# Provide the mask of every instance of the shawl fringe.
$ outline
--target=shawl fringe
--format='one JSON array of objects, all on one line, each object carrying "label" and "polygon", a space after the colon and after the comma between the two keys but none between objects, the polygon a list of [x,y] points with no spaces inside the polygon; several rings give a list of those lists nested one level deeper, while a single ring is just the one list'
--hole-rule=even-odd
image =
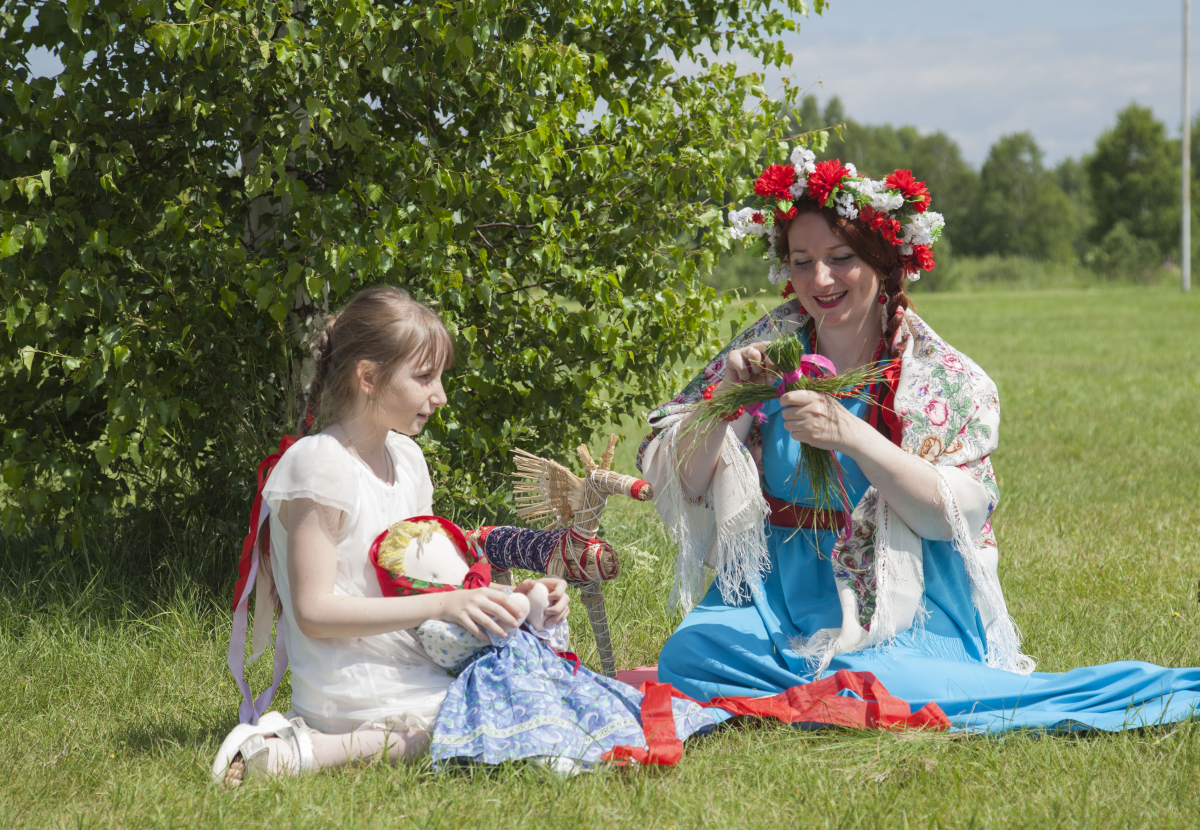
[{"label": "shawl fringe", "polygon": [[684,495],[678,475],[677,433],[686,415],[681,414],[670,417],[671,422],[645,453],[644,472],[654,488],[656,509],[678,545],[676,577],[669,600],[669,608],[690,612],[707,587],[706,566],[712,569],[724,602],[734,605],[750,598],[751,586],[757,586],[770,570],[765,521],[770,512],[760,488],[757,469],[730,428],[726,426],[720,458],[709,491],[700,499],[690,499]]},{"label": "shawl fringe", "polygon": [[1032,673],[1036,664],[1033,658],[1020,652],[1020,631],[1008,612],[997,574],[987,566],[970,536],[966,522],[959,509],[951,487],[942,469],[938,468],[938,492],[945,510],[945,517],[953,533],[953,544],[962,557],[970,581],[973,601],[985,626],[986,642],[985,662],[990,667],[1026,675]]}]

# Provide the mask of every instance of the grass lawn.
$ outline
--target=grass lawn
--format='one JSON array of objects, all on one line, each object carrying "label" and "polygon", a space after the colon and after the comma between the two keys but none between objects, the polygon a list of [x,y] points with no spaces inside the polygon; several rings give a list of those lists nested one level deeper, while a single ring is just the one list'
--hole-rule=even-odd
[{"label": "grass lawn", "polygon": [[[508,827],[965,827],[969,826],[1190,827],[1200,823],[1200,723],[1136,734],[952,739],[938,735],[800,731],[773,724],[738,725],[687,745],[682,766],[666,770],[606,770],[564,781],[522,766],[433,775],[424,767],[359,767],[306,779],[260,783],[226,794],[209,785],[207,770],[220,740],[236,720],[236,692],[224,666],[228,605],[171,576],[171,557],[190,547],[234,566],[237,539],[195,534],[156,543],[163,577],[149,587],[38,564],[21,539],[6,542],[0,574],[0,827],[132,827],[136,826],[501,828]],[[1044,672],[1131,658],[1177,667],[1200,664],[1198,621],[1200,454],[1200,298],[1163,287],[921,296],[919,305],[933,328],[982,365],[999,384],[1003,413],[1002,446],[994,457],[1004,495],[994,521],[1001,545],[1001,579],[1026,647]],[[624,667],[652,662],[677,621],[665,608],[673,554],[652,508],[614,501],[606,517],[607,534],[623,555],[623,574],[606,588],[618,660]],[[581,657],[598,666],[581,604],[572,620]],[[638,438],[632,429],[620,452],[627,473]],[[259,689],[270,671],[265,659],[255,670]],[[122,534],[113,530],[104,543],[119,547]]]}]

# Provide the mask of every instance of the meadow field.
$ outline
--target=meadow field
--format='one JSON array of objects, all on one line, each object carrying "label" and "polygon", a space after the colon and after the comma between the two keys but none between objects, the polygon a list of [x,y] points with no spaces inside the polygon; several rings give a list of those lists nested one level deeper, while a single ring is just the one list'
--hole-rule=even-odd
[{"label": "meadow field", "polygon": [[[432,774],[427,765],[357,767],[309,778],[251,783],[231,793],[210,785],[207,772],[220,740],[236,721],[237,694],[224,663],[230,619],[227,596],[209,592],[181,560],[232,573],[240,540],[236,533],[200,529],[152,540],[154,569],[142,578],[98,565],[133,540],[118,528],[96,528],[86,562],[43,557],[39,536],[4,541],[0,573],[0,827],[574,828],[1193,827],[1200,823],[1200,723],[1121,734],[979,736],[800,730],[764,723],[734,725],[686,745],[683,763],[675,769],[606,769],[566,780],[523,765]],[[989,372],[999,385],[1002,408],[1001,446],[994,459],[1003,495],[994,521],[1001,547],[1000,570],[1010,609],[1041,672],[1132,658],[1170,666],[1200,665],[1200,531],[1200,295],[1162,286],[922,294],[919,307],[930,325]],[[622,554],[623,574],[605,587],[619,665],[654,664],[658,650],[679,619],[665,608],[674,553],[651,507],[613,500],[606,517],[607,537]],[[590,666],[599,667],[582,606],[577,602],[572,620],[576,649]],[[618,467],[629,473],[640,430],[627,424]],[[254,670],[256,688],[264,687],[270,667],[265,659]]]}]

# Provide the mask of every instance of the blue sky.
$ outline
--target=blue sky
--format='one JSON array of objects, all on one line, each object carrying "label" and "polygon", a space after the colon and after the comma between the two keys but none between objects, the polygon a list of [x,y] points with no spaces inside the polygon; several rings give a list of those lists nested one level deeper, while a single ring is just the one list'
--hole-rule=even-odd
[{"label": "blue sky", "polygon": [[[773,69],[767,76],[768,89],[778,89],[784,75],[825,102],[833,95],[840,96],[850,117],[865,123],[911,124],[924,131],[943,130],[959,142],[968,161],[979,166],[992,143],[1005,134],[1030,130],[1051,162],[1088,152],[1098,135],[1114,122],[1116,112],[1132,101],[1151,107],[1175,137],[1180,131],[1182,0],[1006,0],[986,3],[975,0],[833,0],[824,15],[801,18],[799,31],[785,40],[795,60],[785,74]],[[58,62],[44,53],[32,56],[37,74],[56,74]],[[747,71],[762,70],[747,55],[730,55]],[[1193,71],[1192,115],[1200,109],[1200,86]],[[1200,47],[1193,43],[1193,62],[1200,65]],[[1200,17],[1199,2],[1193,16]]]},{"label": "blue sky", "polygon": [[[842,99],[848,116],[865,123],[911,124],[924,131],[942,130],[957,140],[970,163],[982,164],[992,143],[1005,134],[1030,130],[1051,162],[1088,152],[1099,134],[1114,123],[1116,112],[1132,101],[1151,107],[1173,136],[1178,136],[1181,114],[1182,0],[1086,0],[1010,0],[989,3],[961,0],[833,0],[824,15],[801,18],[799,31],[784,41],[795,60],[786,73],[768,72],[768,89],[778,88],[783,76],[816,94],[823,103],[836,94]],[[1200,64],[1200,45],[1194,43],[1199,4],[1193,10],[1193,64]],[[1200,104],[1200,85],[1193,70],[1192,117]],[[761,71],[747,55],[732,55],[746,71]]]}]

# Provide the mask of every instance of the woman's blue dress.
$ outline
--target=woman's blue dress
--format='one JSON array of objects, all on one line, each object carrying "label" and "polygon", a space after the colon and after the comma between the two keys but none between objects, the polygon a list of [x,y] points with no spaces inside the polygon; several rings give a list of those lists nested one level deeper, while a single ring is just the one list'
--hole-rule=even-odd
[{"label": "woman's blue dress", "polygon": [[[1142,662],[1126,661],[1076,669],[1062,674],[1035,672],[1027,677],[984,665],[985,638],[962,559],[950,542],[923,540],[925,603],[929,615],[922,629],[901,633],[890,646],[837,655],[828,669],[873,673],[892,695],[906,700],[914,710],[932,701],[946,713],[956,730],[999,732],[1016,729],[1100,729],[1114,731],[1187,719],[1200,704],[1200,668],[1169,669]],[[829,557],[837,532],[769,526],[768,531],[771,570],[753,599],[736,606],[726,605],[714,585],[666,643],[659,659],[659,678],[699,701],[729,695],[766,696],[814,680],[808,658],[793,651],[788,641],[841,625],[841,612]],[[780,500],[812,504],[804,481],[793,481],[799,446],[784,429],[777,400],[763,407],[770,420],[762,426],[764,483],[767,492]],[[851,501],[857,503],[869,485],[852,458],[840,456]],[[847,409],[862,418],[868,404],[848,400]]]}]

